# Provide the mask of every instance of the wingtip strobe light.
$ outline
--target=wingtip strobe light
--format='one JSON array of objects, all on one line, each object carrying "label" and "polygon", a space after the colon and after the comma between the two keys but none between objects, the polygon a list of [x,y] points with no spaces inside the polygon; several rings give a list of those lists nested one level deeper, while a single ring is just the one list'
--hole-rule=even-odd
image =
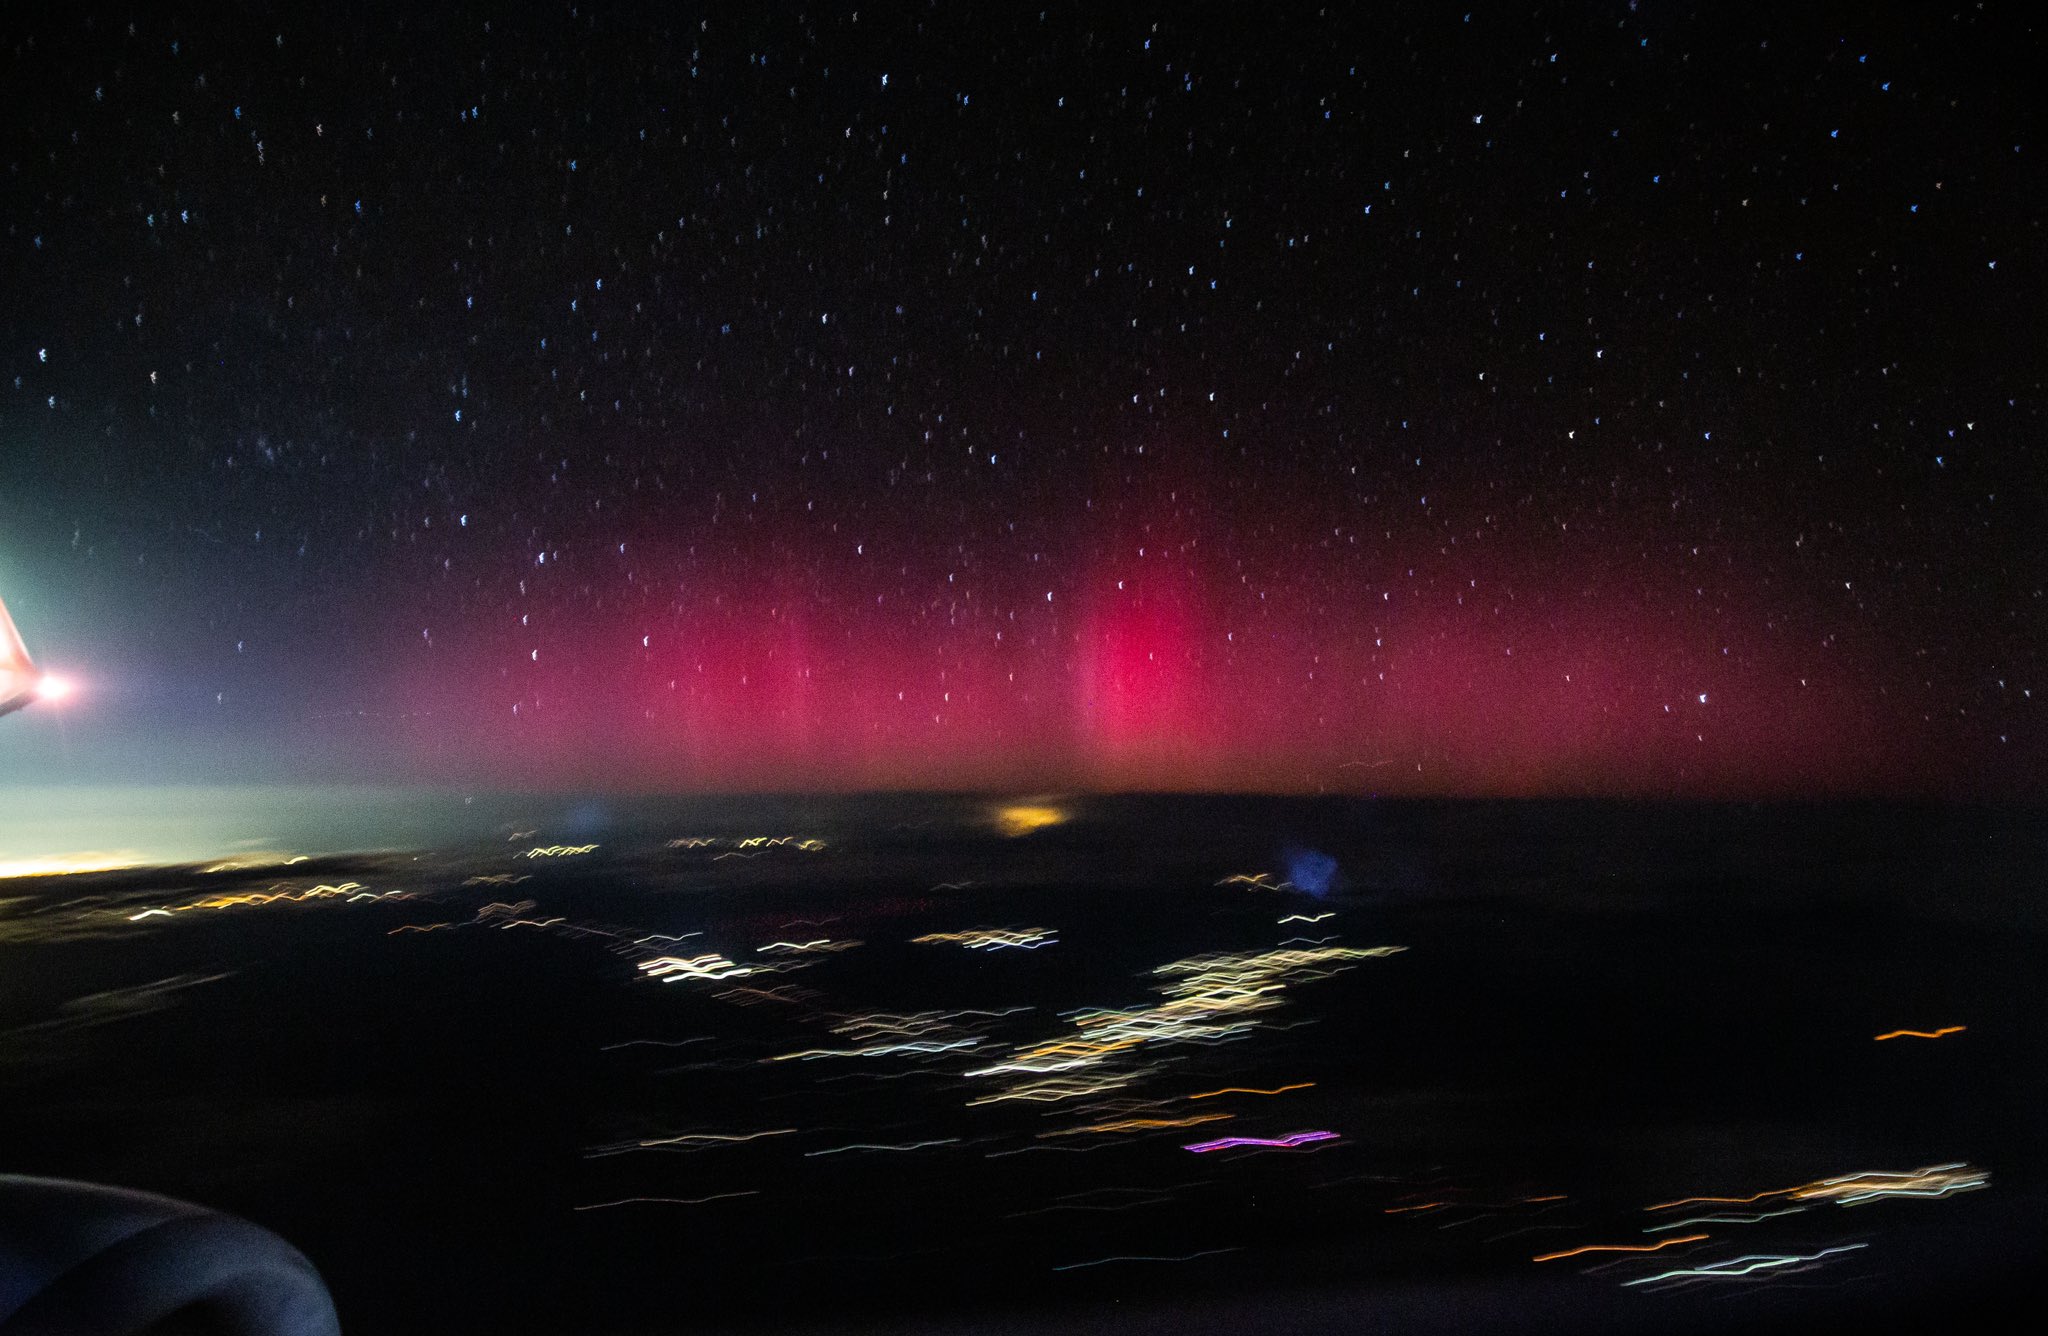
[{"label": "wingtip strobe light", "polygon": [[4,604],[0,601],[0,716],[5,716],[39,700],[54,701],[69,693],[70,683],[47,676],[33,662]]}]

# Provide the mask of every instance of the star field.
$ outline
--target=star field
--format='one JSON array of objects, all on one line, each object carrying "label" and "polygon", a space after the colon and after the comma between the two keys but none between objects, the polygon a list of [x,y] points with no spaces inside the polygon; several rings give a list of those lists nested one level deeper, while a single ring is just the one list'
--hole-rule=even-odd
[{"label": "star field", "polygon": [[634,16],[582,6],[431,18],[50,15],[9,19],[0,61],[15,106],[0,151],[0,590],[39,657],[85,685],[77,701],[10,720],[0,780],[203,774],[662,788],[1240,788],[1411,793],[2039,792],[2047,566],[2040,537],[2041,140],[2024,69],[2039,32],[2024,6],[1695,14],[1614,4],[1484,8],[719,7]]}]

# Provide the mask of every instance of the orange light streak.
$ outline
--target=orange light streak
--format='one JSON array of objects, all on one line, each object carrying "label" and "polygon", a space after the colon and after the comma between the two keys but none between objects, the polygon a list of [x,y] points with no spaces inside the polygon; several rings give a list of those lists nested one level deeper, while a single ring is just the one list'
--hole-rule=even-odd
[{"label": "orange light streak", "polygon": [[1231,1087],[1211,1091],[1191,1094],[1184,1097],[1189,1100],[1196,1100],[1231,1094],[1243,1094],[1268,1096],[1300,1089],[1313,1087],[1316,1083],[1309,1081],[1290,1084],[1269,1090],[1251,1088]]},{"label": "orange light streak", "polygon": [[1601,1252],[1645,1253],[1658,1251],[1673,1245],[1706,1240],[1710,1235],[1703,1233],[1692,1235],[1682,1236],[1646,1245],[1588,1245],[1570,1250],[1534,1256],[1531,1261],[1538,1262],[1562,1259],[1587,1253]]},{"label": "orange light streak", "polygon": [[1219,1113],[1177,1118],[1137,1118],[1052,1131],[1039,1134],[1039,1139],[1085,1134],[1182,1127],[1217,1121],[1233,1119],[1234,1115]]},{"label": "orange light streak", "polygon": [[1741,1197],[1703,1196],[1676,1200],[1652,1205],[1645,1208],[1652,1211],[1670,1209],[1691,1204],[1749,1204],[1771,1197],[1789,1195],[1799,1189],[1793,1188],[1769,1190]]}]

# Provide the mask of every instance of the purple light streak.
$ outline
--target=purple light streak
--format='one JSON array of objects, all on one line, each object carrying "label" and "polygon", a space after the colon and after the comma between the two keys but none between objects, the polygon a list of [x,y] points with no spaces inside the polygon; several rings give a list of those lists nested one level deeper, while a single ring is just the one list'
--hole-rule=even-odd
[{"label": "purple light streak", "polygon": [[1209,1141],[1187,1144],[1183,1148],[1196,1154],[1237,1147],[1291,1148],[1310,1143],[1337,1139],[1339,1134],[1327,1129],[1294,1133],[1280,1138],[1231,1137]]}]

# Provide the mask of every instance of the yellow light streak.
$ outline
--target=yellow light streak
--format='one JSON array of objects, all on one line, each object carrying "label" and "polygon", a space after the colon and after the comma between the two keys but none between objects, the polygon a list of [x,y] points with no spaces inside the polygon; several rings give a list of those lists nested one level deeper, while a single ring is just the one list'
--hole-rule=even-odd
[{"label": "yellow light streak", "polygon": [[570,857],[589,854],[601,846],[595,843],[582,845],[558,845],[537,846],[527,850],[518,856],[530,859]]},{"label": "yellow light streak", "polygon": [[999,832],[1007,837],[1016,838],[1065,823],[1070,815],[1067,810],[1051,803],[1039,802],[1025,802],[1001,805],[990,814]]}]

